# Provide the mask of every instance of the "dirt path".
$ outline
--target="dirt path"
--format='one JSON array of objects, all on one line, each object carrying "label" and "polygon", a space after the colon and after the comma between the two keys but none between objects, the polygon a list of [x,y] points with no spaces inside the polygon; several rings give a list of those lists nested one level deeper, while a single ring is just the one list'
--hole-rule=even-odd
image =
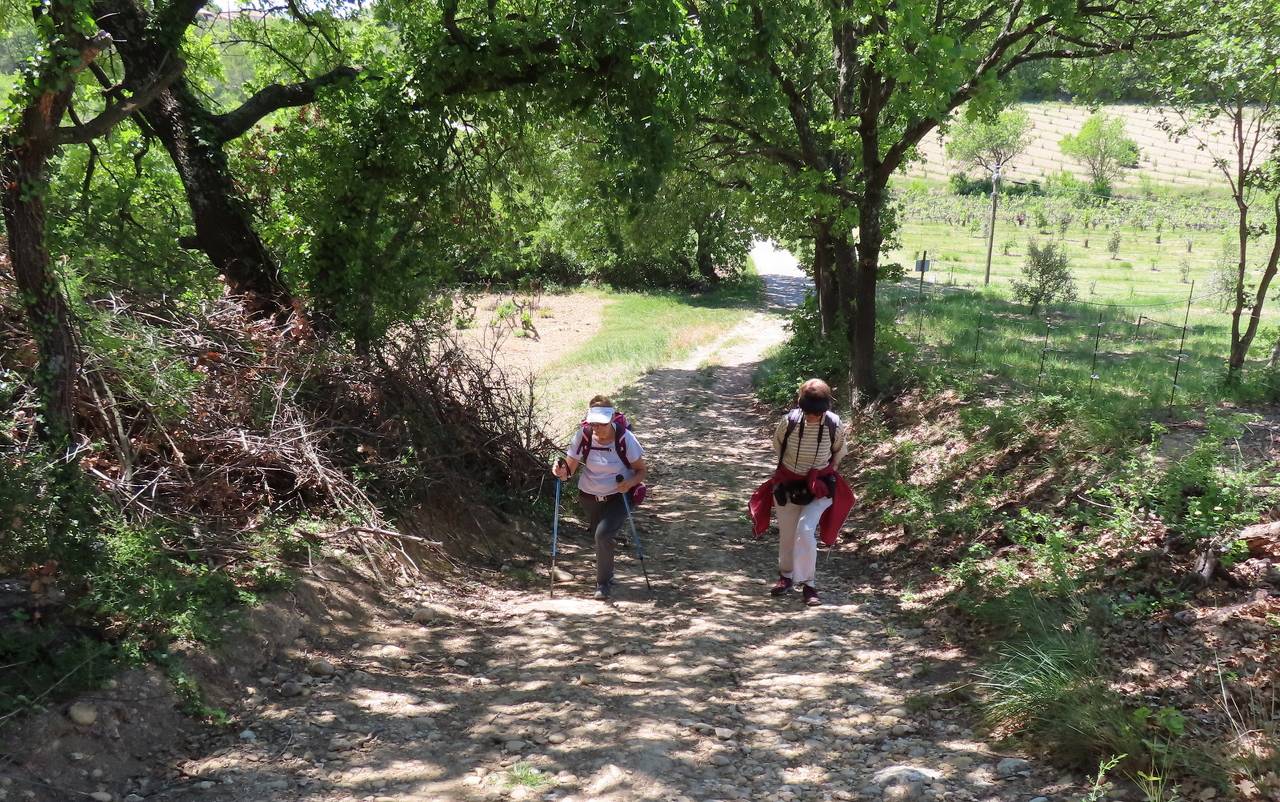
[{"label": "dirt path", "polygon": [[244,733],[227,736],[200,760],[184,764],[185,780],[137,798],[223,800],[562,800],[1032,800],[1042,795],[1062,799],[1051,775],[1017,758],[995,754],[967,729],[957,702],[940,694],[954,678],[957,655],[932,649],[924,632],[901,627],[893,597],[877,593],[877,575],[836,555],[820,556],[819,575],[826,606],[804,609],[797,595],[771,600],[765,590],[775,576],[776,540],[752,541],[743,510],[746,495],[771,469],[766,417],[754,408],[749,377],[762,351],[785,336],[780,310],[803,293],[804,280],[779,254],[756,258],[770,287],[770,306],[685,363],[647,375],[639,389],[638,432],[650,455],[656,496],[637,517],[654,591],[648,595],[637,560],[621,558],[616,604],[590,601],[591,552],[581,529],[565,533],[562,565],[582,580],[561,584],[553,600],[545,590],[488,592],[418,610],[416,623],[396,614],[358,643],[319,635],[297,644],[298,661],[266,676]]}]

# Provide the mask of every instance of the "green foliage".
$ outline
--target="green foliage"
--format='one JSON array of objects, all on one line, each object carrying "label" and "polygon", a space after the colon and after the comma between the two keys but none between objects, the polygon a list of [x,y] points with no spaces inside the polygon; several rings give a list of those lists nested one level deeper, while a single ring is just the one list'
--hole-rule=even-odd
[{"label": "green foliage", "polygon": [[546,788],[554,783],[554,778],[531,764],[524,762],[520,762],[513,765],[508,769],[505,781],[506,787],[511,788],[521,787],[536,790]]},{"label": "green foliage", "polygon": [[1032,126],[1028,114],[1022,109],[1010,109],[1001,111],[992,117],[982,117],[980,111],[974,115],[966,115],[952,127],[946,148],[948,157],[952,160],[978,167],[990,174],[1015,160],[1028,147]]},{"label": "green foliage", "polygon": [[[1205,540],[1216,543],[1224,536],[1232,535],[1245,525],[1255,522],[1264,500],[1252,488],[1260,482],[1265,471],[1244,469],[1230,444],[1241,435],[1247,416],[1212,417],[1206,418],[1206,430],[1188,454],[1174,461],[1149,491],[1150,501],[1173,532],[1191,546]],[[1223,548],[1229,548],[1229,542],[1222,542]]]},{"label": "green foliage", "polygon": [[788,326],[791,336],[779,349],[765,360],[757,371],[754,379],[759,396],[767,403],[778,408],[791,406],[800,383],[810,378],[820,378],[835,387],[844,386],[848,371],[848,357],[843,334],[835,332],[823,336],[815,297],[811,294],[792,314]]},{"label": "green foliage", "polygon": [[1100,111],[1090,116],[1076,134],[1070,134],[1062,138],[1060,145],[1062,153],[1088,166],[1091,177],[1091,191],[1101,195],[1109,195],[1112,187],[1125,168],[1137,166],[1139,155],[1137,144],[1126,135],[1124,119],[1120,117],[1112,117]]},{"label": "green foliage", "polygon": [[11,717],[48,708],[65,696],[102,685],[115,674],[119,666],[119,651],[112,645],[89,635],[52,626],[34,626],[20,620],[0,622],[0,663],[11,668],[0,673],[0,724]]},{"label": "green foliage", "polygon": [[[979,196],[990,197],[992,186],[992,180],[988,177],[982,177],[971,179],[962,173],[956,173],[949,178],[949,187],[953,194],[963,196]],[[1015,182],[1008,180],[1002,180],[1000,184],[1000,195],[1004,197],[1037,196],[1045,193],[1045,189],[1037,179],[1025,182]]]},{"label": "green foliage", "polygon": [[227,573],[173,552],[164,545],[167,532],[153,527],[144,527],[123,522],[105,522],[102,559],[89,573],[89,590],[78,604],[95,619],[119,622],[127,626],[130,633],[122,645],[141,658],[143,652],[173,637],[212,642],[217,640],[232,610],[246,600]]},{"label": "green foliage", "polygon": [[979,684],[985,693],[983,708],[987,719],[993,724],[1013,727],[1041,738],[1052,738],[1055,753],[1064,762],[1080,766],[1091,764],[1101,754],[1126,753],[1135,746],[1135,734],[1119,701],[1099,678],[1100,660],[1097,638],[1079,626],[1060,630],[1046,629],[1003,644],[992,662],[981,670]]},{"label": "green foliage", "polygon": [[96,295],[123,289],[146,296],[166,296],[190,303],[218,296],[222,288],[201,254],[179,246],[179,236],[191,226],[183,188],[165,150],[153,139],[143,136],[134,125],[122,125],[110,137],[97,142],[93,153],[83,149],[69,149],[57,163],[50,180],[48,241],[51,252],[65,256],[64,274],[85,284],[85,290]]},{"label": "green foliage", "polygon": [[[75,571],[91,563],[99,544],[94,526],[101,513],[100,500],[95,497],[87,480],[78,471],[69,471],[60,457],[42,448],[24,449],[0,449],[0,530],[6,534],[0,542],[0,568],[11,570],[52,559]],[[23,425],[26,413],[19,408],[6,415],[0,430],[11,431]],[[14,391],[17,377],[6,371],[0,371],[0,390]]]},{"label": "green foliage", "polygon": [[178,699],[184,713],[213,725],[221,727],[228,726],[231,722],[230,716],[226,710],[209,705],[197,680],[190,674],[179,667],[176,662],[171,660],[167,654],[159,654],[155,656],[156,662],[165,667],[173,690]]},{"label": "green foliage", "polygon": [[1027,254],[1020,278],[1012,282],[1012,294],[1015,299],[1029,305],[1029,314],[1035,316],[1041,306],[1056,302],[1063,303],[1076,300],[1077,290],[1067,254],[1055,241],[1049,240],[1042,247],[1033,240],[1027,243]]},{"label": "green foliage", "polygon": [[1066,170],[1062,170],[1049,174],[1044,180],[1044,193],[1051,196],[1065,198],[1077,201],[1081,201],[1090,196],[1091,192],[1090,187],[1087,183],[1080,180],[1072,173]]}]

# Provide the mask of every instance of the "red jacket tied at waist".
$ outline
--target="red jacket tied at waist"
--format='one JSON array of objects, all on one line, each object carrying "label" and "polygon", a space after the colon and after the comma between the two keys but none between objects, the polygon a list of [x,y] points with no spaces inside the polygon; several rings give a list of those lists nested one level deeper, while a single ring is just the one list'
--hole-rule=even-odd
[{"label": "red jacket tied at waist", "polygon": [[[856,498],[846,480],[831,466],[804,474],[798,474],[779,466],[772,476],[756,489],[749,502],[749,510],[753,524],[753,534],[759,538],[768,528],[774,501],[774,490],[778,485],[804,481],[808,482],[812,491],[822,485],[821,478],[835,475],[835,492],[832,505],[824,512],[820,520],[818,535],[822,543],[828,546],[835,544],[840,530],[852,509]],[[825,485],[819,492],[814,492],[815,498],[825,496]]]}]

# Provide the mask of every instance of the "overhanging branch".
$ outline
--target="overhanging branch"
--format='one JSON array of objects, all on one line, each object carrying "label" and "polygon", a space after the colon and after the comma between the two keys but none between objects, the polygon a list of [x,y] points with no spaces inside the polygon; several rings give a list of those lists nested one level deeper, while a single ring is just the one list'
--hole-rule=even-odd
[{"label": "overhanging branch", "polygon": [[226,142],[237,138],[250,129],[265,116],[280,109],[301,106],[314,102],[318,89],[357,76],[360,72],[357,68],[342,66],[309,80],[288,85],[272,84],[258,91],[238,108],[214,118],[214,124],[220,140]]},{"label": "overhanging branch", "polygon": [[163,73],[144,89],[128,99],[110,105],[94,118],[82,125],[66,126],[58,128],[55,137],[55,142],[60,145],[67,144],[86,144],[108,132],[116,125],[151,101],[181,75],[185,65],[180,59],[174,59],[166,68]]}]

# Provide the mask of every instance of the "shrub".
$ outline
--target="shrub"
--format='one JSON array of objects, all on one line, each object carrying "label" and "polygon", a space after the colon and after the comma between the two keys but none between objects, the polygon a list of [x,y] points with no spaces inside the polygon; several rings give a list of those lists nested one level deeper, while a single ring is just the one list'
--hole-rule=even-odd
[{"label": "shrub", "polygon": [[970,179],[965,173],[956,173],[951,176],[949,181],[951,192],[956,195],[964,196],[979,195],[991,195],[992,183],[990,177],[984,178]]},{"label": "shrub", "polygon": [[1121,235],[1119,231],[1114,230],[1108,240],[1107,249],[1113,259],[1117,259],[1121,243]]},{"label": "shrub", "polygon": [[[991,177],[976,178],[972,179],[963,173],[956,173],[951,176],[949,180],[950,189],[953,194],[961,196],[990,196],[992,187]],[[1039,181],[1015,182],[1008,180],[1002,180],[1000,186],[1000,195],[1009,197],[1030,196],[1037,196],[1045,194],[1045,190]]]},{"label": "shrub", "polygon": [[1012,287],[1013,295],[1016,300],[1029,304],[1030,314],[1034,316],[1042,305],[1058,301],[1072,301],[1078,296],[1075,281],[1069,267],[1069,260],[1064,250],[1055,241],[1048,241],[1044,246],[1040,246],[1032,239],[1028,244],[1027,258],[1022,270],[1022,278],[1014,280]]},{"label": "shrub", "polygon": [[1076,200],[1084,199],[1089,193],[1089,186],[1069,171],[1062,170],[1051,174],[1046,177],[1044,185],[1044,194],[1052,196]]},{"label": "shrub", "polygon": [[820,318],[815,297],[811,294],[792,314],[788,327],[792,335],[759,368],[754,378],[760,396],[765,402],[777,407],[785,407],[792,403],[798,386],[808,378],[822,378],[834,387],[842,385],[847,376],[849,361],[843,332],[833,332],[827,337],[822,336]]},{"label": "shrub", "polygon": [[1037,206],[1033,211],[1033,217],[1036,228],[1043,233],[1047,233],[1050,225],[1048,216],[1043,207]]}]

